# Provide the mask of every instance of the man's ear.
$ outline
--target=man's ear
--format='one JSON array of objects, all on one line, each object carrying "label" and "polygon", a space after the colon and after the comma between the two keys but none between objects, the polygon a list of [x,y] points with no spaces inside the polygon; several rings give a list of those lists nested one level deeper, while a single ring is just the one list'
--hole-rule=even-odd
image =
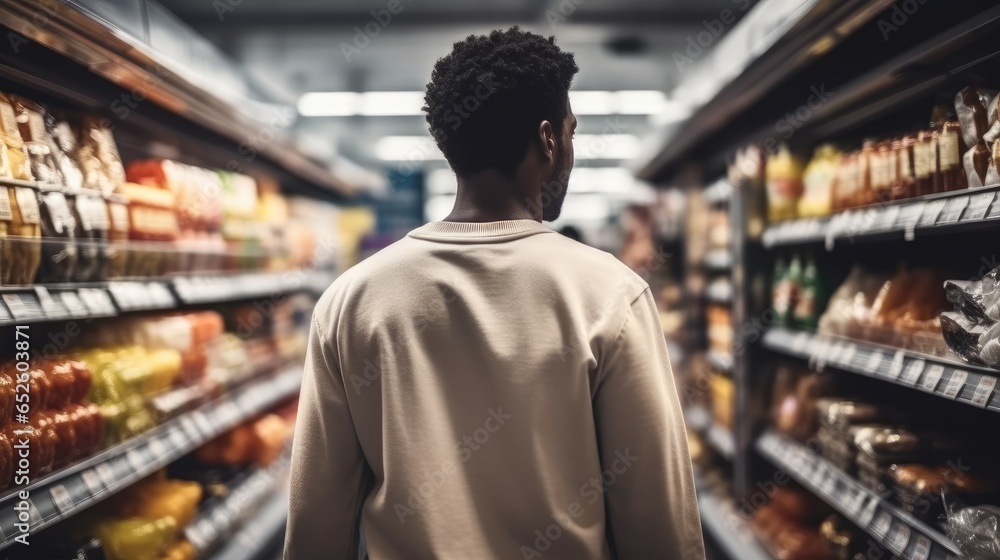
[{"label": "man's ear", "polygon": [[550,163],[555,161],[555,153],[557,145],[557,140],[551,123],[547,120],[543,120],[539,126],[537,135],[543,161]]}]

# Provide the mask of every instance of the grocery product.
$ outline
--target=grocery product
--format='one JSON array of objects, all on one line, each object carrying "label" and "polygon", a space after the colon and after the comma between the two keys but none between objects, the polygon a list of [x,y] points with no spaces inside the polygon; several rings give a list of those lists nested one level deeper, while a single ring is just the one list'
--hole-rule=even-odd
[{"label": "grocery product", "polygon": [[76,226],[74,233],[77,249],[77,261],[72,280],[78,282],[94,282],[104,280],[107,275],[107,246],[110,223],[106,201],[95,191],[80,189],[68,197]]},{"label": "grocery product", "polygon": [[64,283],[72,280],[77,262],[77,246],[75,239],[77,224],[65,192],[61,187],[43,187],[38,190],[38,203],[40,210],[41,258],[36,281],[40,283]]},{"label": "grocery product", "polygon": [[[10,214],[11,218],[8,228],[8,234],[2,247],[3,261],[0,265],[1,278],[0,282],[4,285],[16,285],[29,284],[33,282],[41,260],[41,246],[40,242],[41,232],[41,220],[37,190],[28,186],[5,187],[8,193],[7,200],[10,204]],[[2,109],[2,99],[0,99],[0,109]]]},{"label": "grocery product", "polygon": [[826,294],[825,283],[817,268],[815,258],[810,255],[802,272],[798,285],[797,294],[795,300],[795,306],[792,314],[794,323],[796,326],[813,330],[817,327],[819,318],[819,311],[825,303]]},{"label": "grocery product", "polygon": [[40,105],[22,97],[10,95],[8,97],[12,105],[15,117],[34,180],[51,185],[61,185],[63,181],[52,153],[52,141],[45,124],[47,113]]},{"label": "grocery product", "polygon": [[57,120],[49,113],[46,120],[46,125],[51,141],[52,156],[62,180],[62,185],[74,192],[84,187],[84,178],[76,159],[77,151],[77,140],[69,122],[62,120]]},{"label": "grocery product", "polygon": [[[841,154],[834,145],[824,144],[816,148],[813,158],[806,167],[803,176],[803,194],[798,203],[798,217],[820,217],[830,214],[833,209],[834,185],[838,161]],[[882,167],[888,173],[888,165]]]},{"label": "grocery product", "polygon": [[784,144],[775,155],[768,159],[766,169],[766,175],[769,221],[774,222],[795,218],[797,214],[797,205],[803,191],[802,176],[802,164],[789,150]]},{"label": "grocery product", "polygon": [[981,142],[989,127],[990,121],[987,111],[991,98],[995,97],[996,93],[977,86],[968,86],[957,93],[954,100],[956,112],[962,135],[963,141],[966,146],[972,146]]},{"label": "grocery product", "polygon": [[129,269],[128,262],[129,253],[128,248],[128,241],[131,228],[129,214],[129,203],[127,198],[121,195],[112,194],[104,196],[107,211],[108,223],[107,236],[108,242],[106,246],[107,256],[106,255],[107,271],[106,276],[110,279],[119,278],[126,275]]},{"label": "grocery product", "polygon": [[993,506],[972,506],[961,508],[952,508],[948,515],[948,521],[946,527],[948,536],[967,557],[988,560],[995,560],[1000,557],[1000,512],[1000,508]]},{"label": "grocery product", "polygon": [[15,111],[11,100],[6,94],[0,93],[0,171],[4,177],[21,180],[34,180],[19,128]]},{"label": "grocery product", "polygon": [[881,167],[876,160],[879,158],[875,139],[868,138],[863,141],[862,148],[858,155],[858,186],[853,203],[856,207],[871,204],[876,201],[873,179],[875,174],[874,167]]},{"label": "grocery product", "polygon": [[196,450],[195,455],[200,462],[209,465],[247,466],[251,465],[266,466],[278,457],[290,435],[291,423],[286,419],[274,414],[267,414],[255,420],[236,427]]},{"label": "grocery product", "polygon": [[83,186],[97,190],[106,195],[117,191],[125,181],[125,173],[119,152],[112,133],[101,119],[87,116],[77,121],[77,157],[83,176]]},{"label": "grocery product", "polygon": [[987,175],[991,162],[991,153],[990,149],[985,142],[981,141],[973,145],[973,147],[967,151],[963,157],[963,166],[967,179],[969,187],[975,188],[984,187],[987,183]]}]

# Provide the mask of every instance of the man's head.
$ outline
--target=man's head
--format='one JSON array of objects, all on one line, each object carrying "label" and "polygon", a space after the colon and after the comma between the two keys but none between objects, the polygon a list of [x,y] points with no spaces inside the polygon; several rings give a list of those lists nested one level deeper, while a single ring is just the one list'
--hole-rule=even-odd
[{"label": "man's head", "polygon": [[488,35],[472,35],[454,45],[453,51],[436,63],[427,90],[424,107],[431,132],[452,168],[460,179],[471,180],[483,174],[497,174],[509,181],[517,180],[523,192],[515,193],[541,202],[543,220],[553,220],[559,215],[573,161],[572,134],[577,122],[569,107],[568,90],[578,68],[571,53],[560,51],[553,37],[547,38],[514,28],[504,31],[494,31]]}]

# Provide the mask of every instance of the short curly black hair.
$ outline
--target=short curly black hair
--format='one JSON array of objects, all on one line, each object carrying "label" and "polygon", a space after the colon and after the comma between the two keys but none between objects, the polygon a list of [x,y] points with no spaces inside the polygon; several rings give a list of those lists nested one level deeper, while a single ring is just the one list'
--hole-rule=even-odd
[{"label": "short curly black hair", "polygon": [[431,133],[454,171],[461,177],[489,169],[496,169],[510,178],[524,157],[541,121],[548,120],[558,136],[568,111],[568,91],[578,67],[572,53],[562,51],[555,43],[555,39],[524,31],[516,26],[504,31],[494,30],[488,35],[471,35],[454,45],[452,52],[436,62],[427,89],[424,109]]}]

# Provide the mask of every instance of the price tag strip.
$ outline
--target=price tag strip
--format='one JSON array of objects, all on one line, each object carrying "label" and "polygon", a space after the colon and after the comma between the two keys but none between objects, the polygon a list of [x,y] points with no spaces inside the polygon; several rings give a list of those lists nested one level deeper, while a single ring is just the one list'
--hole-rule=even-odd
[{"label": "price tag strip", "polygon": [[921,387],[928,392],[935,392],[944,372],[944,366],[937,364],[933,364],[927,371],[921,384]]},{"label": "price tag strip", "polygon": [[966,371],[957,369],[953,371],[944,391],[944,395],[952,399],[956,399],[960,395],[968,377],[968,373]]},{"label": "price tag strip", "polygon": [[975,389],[971,403],[981,408],[986,408],[997,384],[997,378],[983,375],[980,379]]},{"label": "price tag strip", "polygon": [[892,379],[898,379],[903,370],[906,354],[904,350],[899,350],[894,356],[887,373],[888,377]]},{"label": "price tag strip", "polygon": [[920,524],[911,524],[908,517],[868,490],[859,482],[843,473],[800,443],[773,433],[766,433],[757,441],[757,449],[767,458],[821,498],[850,518],[899,557],[917,560],[942,560],[951,556],[951,546],[944,535],[936,534],[930,529]]}]

